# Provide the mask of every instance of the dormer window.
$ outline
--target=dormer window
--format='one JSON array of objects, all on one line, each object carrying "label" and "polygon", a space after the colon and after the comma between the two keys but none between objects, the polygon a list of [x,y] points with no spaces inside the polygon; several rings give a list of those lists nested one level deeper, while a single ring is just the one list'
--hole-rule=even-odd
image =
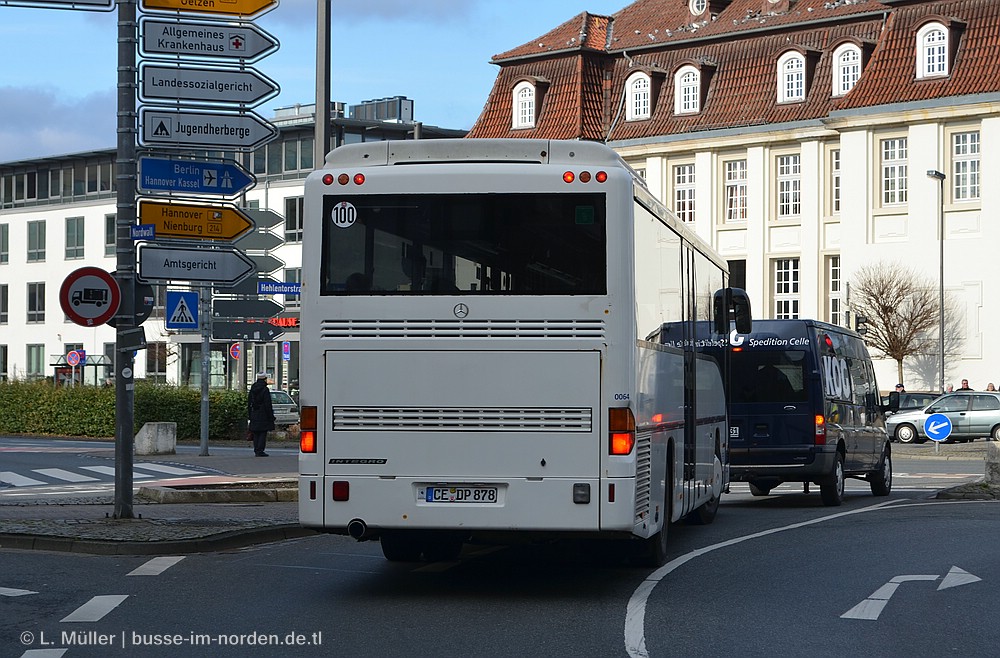
[{"label": "dormer window", "polygon": [[862,63],[861,49],[856,45],[849,43],[836,48],[833,55],[833,83],[832,92],[834,96],[843,96],[853,89],[861,75]]},{"label": "dormer window", "polygon": [[800,52],[790,51],[779,57],[777,68],[777,76],[778,86],[777,93],[778,103],[797,102],[805,100],[806,76],[805,58]]},{"label": "dormer window", "polygon": [[917,34],[917,59],[916,66],[917,78],[939,77],[949,75],[949,34],[945,26],[937,22],[930,22],[921,27]]},{"label": "dormer window", "polygon": [[696,17],[704,13],[707,7],[707,0],[689,0],[689,9],[692,15]]},{"label": "dormer window", "polygon": [[693,66],[688,65],[680,68],[674,75],[674,110],[675,114],[690,114],[700,112],[700,103],[701,91],[700,72]]},{"label": "dormer window", "polygon": [[517,84],[513,90],[513,120],[512,125],[513,129],[517,129],[534,128],[536,119],[536,97],[535,86],[529,82],[525,81]]},{"label": "dormer window", "polygon": [[637,72],[630,75],[626,82],[627,98],[626,118],[628,121],[650,119],[652,108],[651,80],[649,75],[643,72]]}]

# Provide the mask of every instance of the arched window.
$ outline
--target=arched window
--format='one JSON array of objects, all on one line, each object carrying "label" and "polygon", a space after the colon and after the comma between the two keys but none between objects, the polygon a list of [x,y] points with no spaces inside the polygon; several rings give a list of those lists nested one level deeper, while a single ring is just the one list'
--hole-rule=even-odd
[{"label": "arched window", "polygon": [[834,64],[833,71],[832,92],[834,96],[841,96],[847,94],[856,84],[861,74],[861,51],[855,44],[844,44],[834,51],[833,60]]},{"label": "arched window", "polygon": [[700,112],[700,73],[694,66],[683,66],[674,74],[674,87],[675,91],[674,104],[675,114],[688,114]]},{"label": "arched window", "polygon": [[949,75],[948,48],[948,31],[941,23],[933,22],[923,26],[917,33],[917,47],[916,78],[945,76]]},{"label": "arched window", "polygon": [[512,126],[514,129],[535,128],[536,111],[535,104],[535,86],[528,82],[520,82],[513,88],[513,111]]},{"label": "arched window", "polygon": [[637,72],[628,77],[626,84],[626,95],[627,99],[626,118],[628,121],[649,119],[651,115],[651,83],[650,78],[646,73]]},{"label": "arched window", "polygon": [[704,12],[707,7],[707,0],[689,0],[689,9],[693,16],[699,16]]},{"label": "arched window", "polygon": [[796,102],[805,100],[805,61],[802,54],[792,51],[784,54],[779,58],[777,68],[777,82],[778,86],[777,93],[778,102]]}]

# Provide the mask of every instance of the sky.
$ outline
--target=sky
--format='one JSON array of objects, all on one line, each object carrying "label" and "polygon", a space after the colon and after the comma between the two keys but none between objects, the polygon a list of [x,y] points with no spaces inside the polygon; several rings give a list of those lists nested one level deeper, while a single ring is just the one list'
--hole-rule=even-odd
[{"label": "sky", "polygon": [[[332,0],[331,99],[351,105],[367,100],[402,95],[414,101],[414,120],[445,128],[470,129],[481,112],[499,70],[491,57],[533,40],[584,11],[608,16],[630,4],[630,0]],[[67,9],[0,6],[0,143],[0,163],[97,149],[116,148],[118,11],[98,12]],[[279,50],[251,65],[279,84],[281,93],[253,110],[266,119],[272,117],[276,108],[315,103],[316,0],[281,0],[276,7],[253,21],[280,41]],[[190,20],[204,20],[204,15],[190,14]]]}]

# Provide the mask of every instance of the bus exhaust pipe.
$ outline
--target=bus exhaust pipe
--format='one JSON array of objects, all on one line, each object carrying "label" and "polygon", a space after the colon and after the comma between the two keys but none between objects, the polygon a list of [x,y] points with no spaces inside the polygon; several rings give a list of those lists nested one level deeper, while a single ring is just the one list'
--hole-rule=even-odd
[{"label": "bus exhaust pipe", "polygon": [[359,541],[363,541],[367,539],[369,534],[368,528],[365,522],[359,519],[354,519],[348,523],[347,529],[349,535]]}]

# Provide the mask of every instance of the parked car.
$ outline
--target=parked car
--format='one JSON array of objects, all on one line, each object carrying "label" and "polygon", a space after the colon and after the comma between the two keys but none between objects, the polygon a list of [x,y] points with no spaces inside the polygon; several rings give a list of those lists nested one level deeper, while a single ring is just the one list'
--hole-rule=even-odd
[{"label": "parked car", "polygon": [[925,442],[928,438],[924,430],[924,423],[928,415],[938,413],[945,415],[952,422],[952,431],[946,442],[961,441],[971,441],[980,437],[988,437],[992,440],[1000,440],[1000,393],[988,392],[956,392],[943,395],[922,408],[900,411],[886,419],[886,430],[893,439],[902,443]]},{"label": "parked car", "polygon": [[[914,409],[920,409],[926,407],[939,397],[942,394],[935,392],[901,392],[899,395],[899,412]],[[883,396],[882,401],[884,405],[888,405],[889,400],[888,396]]]},{"label": "parked car", "polygon": [[273,410],[276,419],[275,426],[280,427],[298,424],[300,419],[299,410],[298,406],[287,392],[280,390],[274,390],[270,392]]}]

